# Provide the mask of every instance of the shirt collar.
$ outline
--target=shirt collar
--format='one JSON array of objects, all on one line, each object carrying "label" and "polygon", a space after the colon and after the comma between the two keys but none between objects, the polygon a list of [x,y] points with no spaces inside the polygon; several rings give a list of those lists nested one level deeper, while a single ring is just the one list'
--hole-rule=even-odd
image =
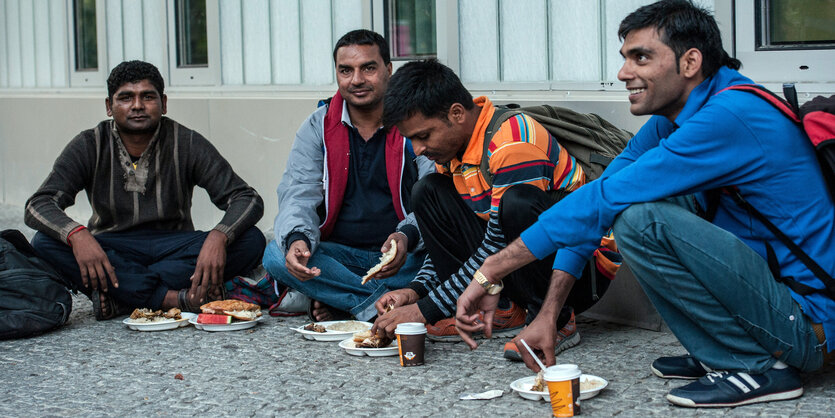
[{"label": "shirt collar", "polygon": [[737,71],[723,65],[714,75],[706,79],[694,88],[690,93],[684,107],[675,120],[675,125],[679,127],[694,115],[718,92],[732,85],[741,84],[752,84],[752,80],[744,76]]}]

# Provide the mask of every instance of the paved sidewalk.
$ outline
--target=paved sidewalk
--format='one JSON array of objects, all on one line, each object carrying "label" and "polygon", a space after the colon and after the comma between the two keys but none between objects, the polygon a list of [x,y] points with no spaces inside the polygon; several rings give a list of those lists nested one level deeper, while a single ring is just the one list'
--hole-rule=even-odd
[{"label": "paved sidewalk", "polygon": [[[129,331],[119,319],[97,322],[92,317],[91,303],[84,296],[75,296],[71,320],[64,328],[25,340],[0,341],[0,374],[4,383],[0,389],[0,416],[270,416],[548,416],[551,407],[545,402],[524,400],[508,389],[512,380],[533,374],[520,363],[509,362],[500,356],[505,339],[487,340],[474,352],[461,343],[427,343],[426,366],[402,369],[395,357],[356,357],[348,355],[333,342],[308,341],[290,329],[308,322],[302,317],[285,319],[268,317],[252,330],[213,334],[189,327],[159,332]],[[835,411],[835,370],[804,376],[806,394],[797,400],[724,409],[697,410],[674,407],[664,399],[665,393],[683,382],[659,379],[650,373],[649,364],[657,356],[681,354],[685,352],[670,332],[656,332],[582,318],[577,319],[583,343],[557,357],[560,363],[577,363],[584,372],[607,378],[609,385],[599,396],[582,403],[584,416],[690,416],[713,415],[744,416],[825,416]],[[463,392],[479,392],[492,389],[505,390],[503,397],[487,401],[460,401],[457,396]],[[22,228],[13,212],[21,209],[0,205],[0,228]]]}]

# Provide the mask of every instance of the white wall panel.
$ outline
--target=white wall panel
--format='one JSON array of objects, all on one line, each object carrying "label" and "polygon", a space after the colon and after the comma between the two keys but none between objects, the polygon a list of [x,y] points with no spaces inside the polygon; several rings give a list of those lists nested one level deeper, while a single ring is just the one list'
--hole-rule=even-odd
[{"label": "white wall panel", "polygon": [[459,0],[460,71],[459,75],[464,82],[490,82],[499,80],[499,63],[498,59],[499,47],[497,25],[498,5],[496,0]]},{"label": "white wall panel", "polygon": [[68,40],[66,6],[66,2],[56,1],[49,1],[49,13],[50,31],[49,35],[50,51],[50,60],[51,66],[50,71],[51,87],[68,87],[68,71],[67,48],[69,44]]},{"label": "white wall panel", "polygon": [[605,0],[605,18],[604,37],[606,50],[601,54],[604,58],[606,71],[605,80],[618,83],[617,74],[623,64],[623,59],[619,52],[622,43],[619,39],[617,33],[620,22],[629,14],[641,6],[653,3],[655,0]]},{"label": "white wall panel", "polygon": [[336,0],[332,2],[333,36],[331,46],[335,45],[339,38],[350,31],[362,28],[362,14],[363,0]]},{"label": "white wall panel", "polygon": [[559,81],[599,81],[601,76],[600,37],[600,12],[597,1],[579,0],[550,1],[550,24],[551,30],[549,46],[551,54],[551,79]]},{"label": "white wall panel", "polygon": [[123,60],[144,60],[143,35],[144,25],[143,20],[143,8],[142,1],[122,1],[122,8],[123,44]]},{"label": "white wall panel", "polygon": [[7,16],[6,9],[6,0],[0,0],[0,12],[3,12],[0,16],[0,87],[8,87],[9,85],[8,71],[9,61],[7,46],[8,38],[6,20]]},{"label": "white wall panel", "polygon": [[545,0],[500,0],[500,9],[502,76],[502,81],[540,81],[548,79],[547,12]]},{"label": "white wall panel", "polygon": [[168,43],[166,13],[165,2],[157,0],[142,0],[143,32],[143,38],[142,40],[144,60],[156,66],[167,81],[167,47]]},{"label": "white wall panel", "polygon": [[271,63],[270,13],[268,0],[247,0],[242,3],[243,36],[244,82],[248,85],[257,85],[270,84],[272,76]]},{"label": "white wall panel", "polygon": [[20,26],[21,57],[22,61],[22,87],[36,87],[35,71],[36,73],[35,62],[34,15],[32,0],[21,1],[19,10]]},{"label": "white wall panel", "polygon": [[33,4],[34,36],[35,82],[36,86],[41,87],[51,87],[50,36],[49,38],[50,31],[53,27],[49,19],[49,10],[47,0],[35,0]]},{"label": "white wall panel", "polygon": [[331,3],[327,0],[306,0],[301,3],[302,49],[302,80],[304,84],[327,84],[332,83],[334,78],[332,51]]},{"label": "white wall panel", "polygon": [[106,48],[107,52],[107,66],[106,70],[108,74],[110,70],[124,60],[123,17],[121,0],[107,0],[105,4],[107,42]]},{"label": "white wall panel", "polygon": [[220,24],[221,46],[221,61],[222,83],[226,85],[240,85],[244,83],[242,44],[242,29],[241,2],[238,0],[220,0]]},{"label": "white wall panel", "polygon": [[300,14],[300,0],[271,0],[270,6],[271,26],[271,47],[272,81],[277,84],[301,84],[301,56],[300,47],[301,43]]}]

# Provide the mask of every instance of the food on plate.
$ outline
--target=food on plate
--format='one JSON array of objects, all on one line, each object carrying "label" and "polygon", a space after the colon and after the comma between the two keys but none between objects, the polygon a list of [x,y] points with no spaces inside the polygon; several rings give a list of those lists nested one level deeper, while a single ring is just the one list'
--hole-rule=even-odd
[{"label": "food on plate", "polygon": [[390,243],[390,248],[387,252],[383,253],[378,264],[372,267],[366,274],[362,279],[361,285],[364,285],[386,265],[392,262],[396,256],[397,252],[397,243],[393,238]]},{"label": "food on plate", "polygon": [[223,315],[228,315],[238,320],[245,321],[255,320],[258,317],[262,315],[260,306],[255,304],[233,299],[228,299],[226,300],[215,301],[202,305],[200,308],[203,313]]},{"label": "food on plate", "polygon": [[585,377],[580,380],[580,388],[581,392],[596,389],[604,385],[603,381],[598,380],[594,379],[590,379]]},{"label": "food on plate", "polygon": [[230,324],[232,321],[232,317],[228,315],[202,313],[197,316],[197,323],[202,324]]},{"label": "food on plate", "polygon": [[328,330],[323,326],[315,323],[312,323],[307,325],[302,329],[309,331],[311,331],[319,333],[324,333]]},{"label": "food on plate", "polygon": [[137,308],[130,314],[130,322],[135,323],[149,323],[160,322],[168,320],[178,320],[182,319],[180,309],[174,308],[164,312],[161,310],[153,310],[146,308]]},{"label": "food on plate", "polygon": [[331,331],[344,332],[358,332],[368,330],[369,326],[365,323],[358,321],[343,321],[326,326],[327,330]]},{"label": "food on plate", "polygon": [[353,337],[354,346],[357,348],[382,348],[386,347],[392,343],[393,339],[387,337],[379,334],[372,335],[370,330],[359,332],[360,333],[355,333]]},{"label": "food on plate", "polygon": [[530,390],[533,391],[538,392],[542,392],[546,391],[547,386],[544,380],[544,370],[540,370],[537,374],[532,387]]}]

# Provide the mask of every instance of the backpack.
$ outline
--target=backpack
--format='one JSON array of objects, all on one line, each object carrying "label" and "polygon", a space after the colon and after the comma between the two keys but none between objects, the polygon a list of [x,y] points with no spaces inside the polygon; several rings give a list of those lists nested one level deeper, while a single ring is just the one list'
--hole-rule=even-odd
[{"label": "backpack", "polygon": [[[802,127],[808,139],[815,149],[823,176],[827,184],[831,198],[835,203],[835,95],[828,98],[818,96],[798,109],[795,89],[793,84],[783,84],[785,100],[762,86],[751,84],[743,84],[729,87],[720,91],[733,90],[749,92],[764,99],[791,120]],[[799,283],[791,277],[783,277],[780,272],[779,263],[771,246],[766,242],[767,260],[771,272],[777,281],[785,284],[796,293],[803,296],[815,293],[821,293],[835,301],[835,279],[830,275],[795,243],[747,201],[741,195],[735,187],[726,187],[719,190],[707,191],[708,210],[706,215],[711,222],[718,205],[718,193],[725,193],[731,196],[735,203],[747,211],[758,220],[794,254],[824,285],[823,290]]]},{"label": "backpack", "polygon": [[566,108],[546,105],[523,107],[513,104],[497,107],[486,129],[484,139],[484,148],[480,165],[480,171],[488,185],[492,186],[492,175],[489,171],[488,147],[495,133],[506,120],[521,113],[530,117],[543,126],[580,165],[589,181],[599,178],[610,162],[623,151],[627,143],[634,135],[617,127],[595,114],[582,114]]},{"label": "backpack", "polygon": [[32,336],[63,325],[68,319],[71,311],[72,299],[68,288],[72,285],[45,262],[37,257],[34,249],[19,230],[5,230],[0,233],[0,339],[8,339]]}]

